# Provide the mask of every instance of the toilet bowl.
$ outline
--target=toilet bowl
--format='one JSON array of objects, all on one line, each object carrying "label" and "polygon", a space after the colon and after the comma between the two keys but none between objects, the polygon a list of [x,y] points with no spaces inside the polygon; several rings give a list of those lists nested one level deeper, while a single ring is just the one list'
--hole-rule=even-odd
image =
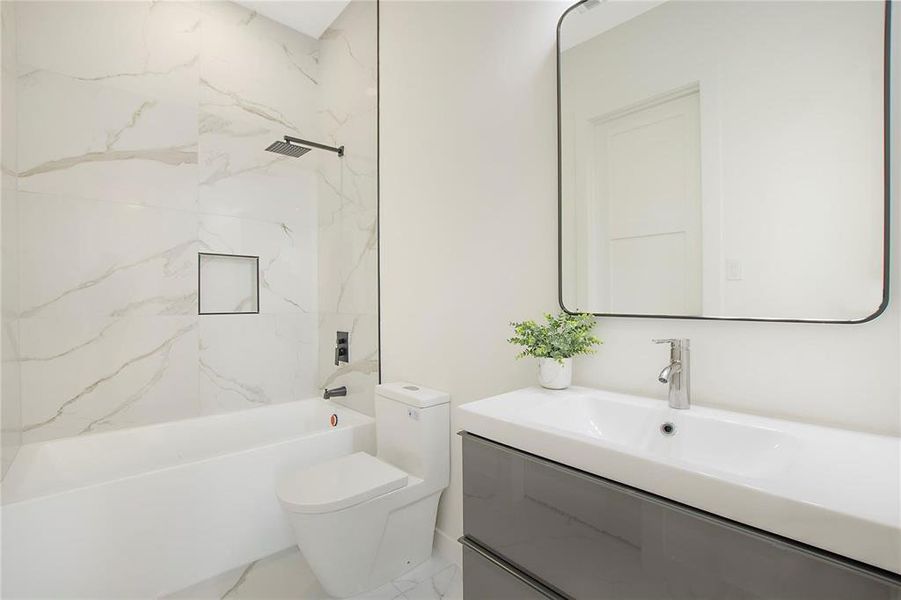
[{"label": "toilet bowl", "polygon": [[358,452],[290,473],[279,481],[277,494],[294,530],[298,546],[325,591],[338,598],[355,595],[381,586],[428,559],[431,555],[438,501],[449,480],[449,398],[447,394],[406,383],[377,385],[375,400],[377,456]]}]

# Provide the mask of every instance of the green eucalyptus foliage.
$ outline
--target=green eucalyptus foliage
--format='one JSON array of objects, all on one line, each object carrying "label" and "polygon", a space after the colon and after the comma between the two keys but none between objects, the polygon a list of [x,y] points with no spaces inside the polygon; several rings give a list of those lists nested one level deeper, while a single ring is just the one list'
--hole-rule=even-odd
[{"label": "green eucalyptus foliage", "polygon": [[603,342],[592,334],[595,323],[594,315],[587,314],[571,314],[562,312],[556,316],[545,313],[546,324],[541,325],[531,320],[510,323],[514,330],[514,334],[507,342],[524,347],[516,358],[530,356],[544,358],[552,358],[562,363],[563,359],[582,354],[589,354],[595,352],[594,346]]}]

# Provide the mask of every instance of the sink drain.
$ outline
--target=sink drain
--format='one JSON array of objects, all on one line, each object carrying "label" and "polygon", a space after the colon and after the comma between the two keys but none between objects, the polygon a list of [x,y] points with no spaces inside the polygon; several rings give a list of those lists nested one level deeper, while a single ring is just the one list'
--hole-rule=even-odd
[{"label": "sink drain", "polygon": [[676,432],[676,427],[674,423],[670,422],[666,422],[661,424],[659,429],[662,434],[666,436],[673,436]]}]

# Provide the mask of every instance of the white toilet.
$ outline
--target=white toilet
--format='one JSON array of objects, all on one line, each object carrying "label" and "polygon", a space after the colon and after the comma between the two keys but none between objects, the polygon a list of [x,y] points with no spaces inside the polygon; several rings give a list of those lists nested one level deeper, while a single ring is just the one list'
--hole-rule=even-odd
[{"label": "white toilet", "polygon": [[441,493],[449,484],[449,395],[406,383],[377,385],[375,399],[377,456],[360,452],[328,461],[291,473],[279,482],[277,494],[291,521],[299,547],[326,592],[335,597],[347,597],[379,587],[428,559],[431,554],[438,502]]}]

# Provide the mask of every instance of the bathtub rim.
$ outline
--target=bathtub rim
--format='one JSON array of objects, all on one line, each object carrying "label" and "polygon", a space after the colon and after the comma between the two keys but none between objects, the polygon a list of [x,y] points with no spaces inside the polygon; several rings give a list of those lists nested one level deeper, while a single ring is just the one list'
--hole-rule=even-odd
[{"label": "bathtub rim", "polygon": [[[0,484],[0,509],[22,503],[41,500],[51,497],[110,484],[115,482],[222,459],[239,454],[289,443],[301,439],[316,438],[326,434],[370,425],[374,428],[375,418],[343,405],[317,397],[312,397],[218,413],[125,428],[40,441],[22,445]],[[301,432],[286,436],[278,436],[264,442],[237,447],[203,456],[188,458],[179,457],[177,461],[169,462],[161,461],[158,466],[135,469],[122,474],[115,474],[100,479],[86,478],[85,482],[53,487],[48,490],[41,490],[36,493],[28,491],[28,474],[20,483],[13,481],[10,488],[10,475],[18,464],[21,470],[23,463],[41,447],[71,444],[83,439],[89,438],[125,436],[136,433],[183,426],[197,421],[234,419],[248,412],[284,410],[289,407],[294,407],[302,403],[320,403],[339,415],[339,422],[337,426]],[[26,488],[25,493],[18,491],[17,484]]]}]

